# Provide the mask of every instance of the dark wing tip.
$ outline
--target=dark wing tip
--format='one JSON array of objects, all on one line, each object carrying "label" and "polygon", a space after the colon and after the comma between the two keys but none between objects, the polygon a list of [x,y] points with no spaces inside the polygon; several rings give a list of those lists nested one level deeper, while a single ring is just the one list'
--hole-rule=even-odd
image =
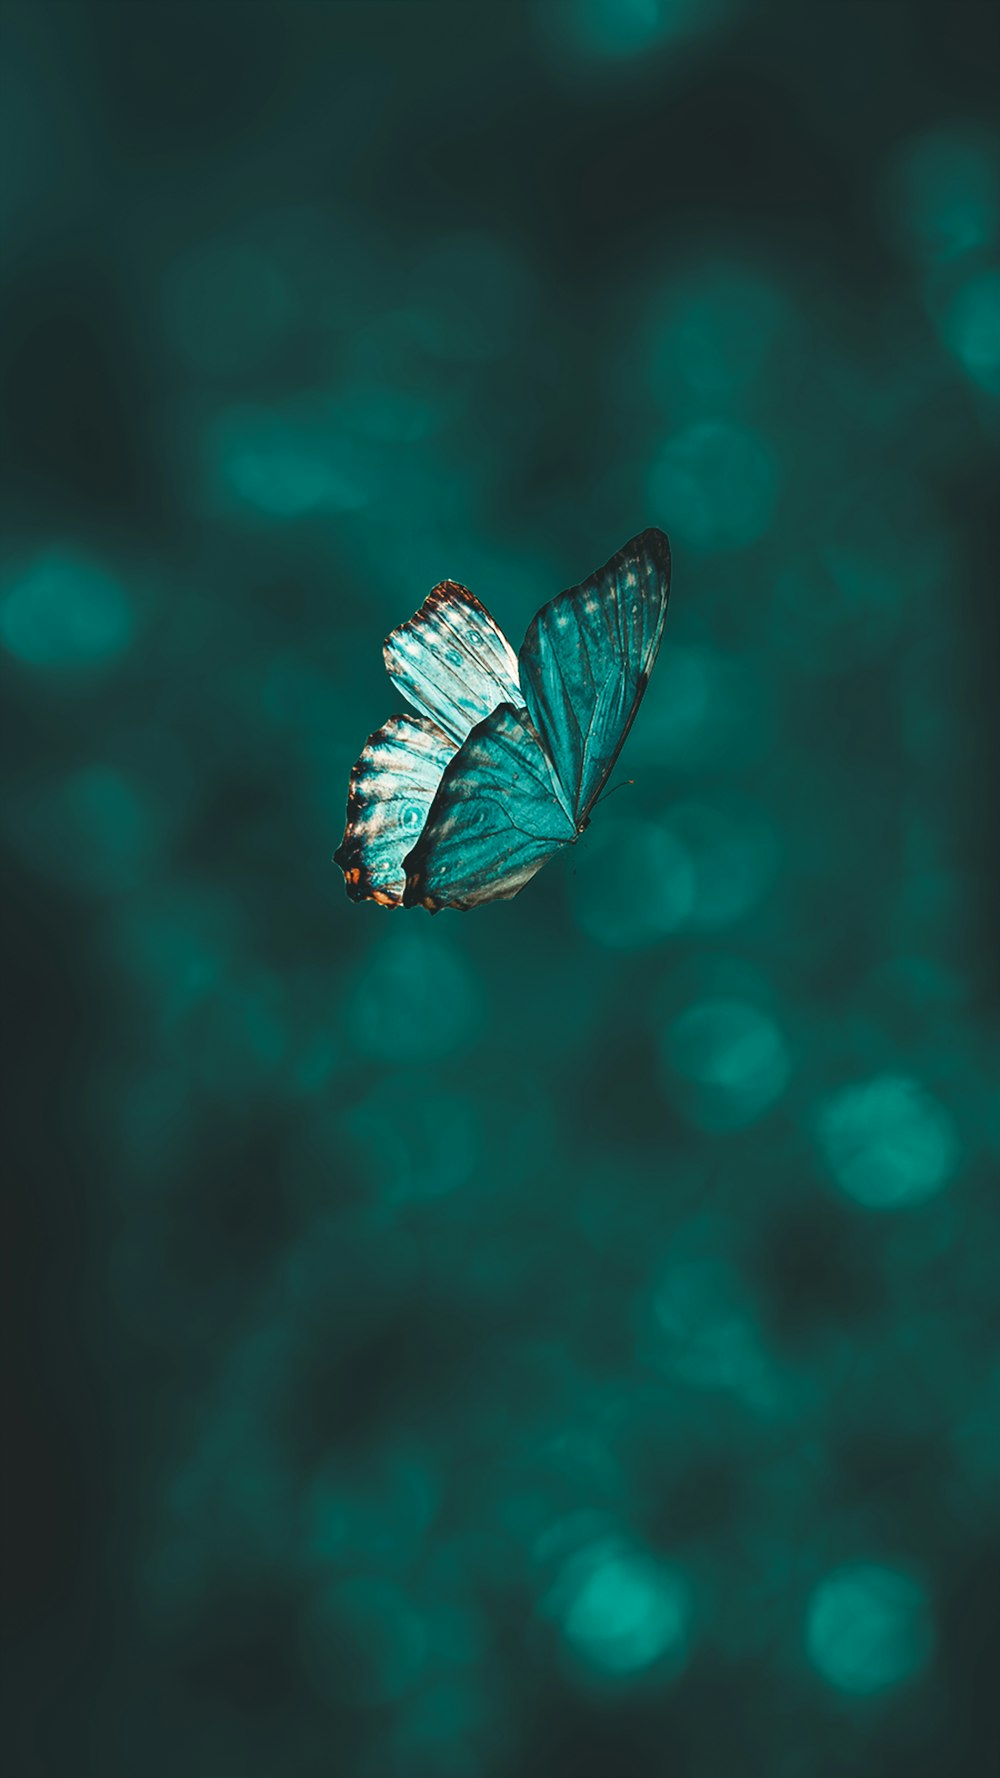
[{"label": "dark wing tip", "polygon": [[343,839],[331,859],[343,872],[347,896],[354,902],[370,900],[387,907],[397,907],[402,904],[399,895],[376,885],[364,860],[363,846],[358,837],[352,811],[349,807],[347,826]]},{"label": "dark wing tip", "polygon": [[412,881],[408,878],[401,902],[402,906],[406,908],[421,907],[432,914],[439,912],[444,904],[429,893],[422,893],[422,879],[417,878]]},{"label": "dark wing tip", "polygon": [[363,864],[350,861],[358,856],[348,848],[346,840],[334,855],[333,862],[337,863],[343,871],[347,896],[354,902],[372,901],[381,906],[395,908],[401,905],[401,897],[375,885]]},{"label": "dark wing tip", "polygon": [[471,601],[477,605],[480,603],[464,584],[449,578],[435,584],[425,601],[425,605],[431,605],[436,606],[444,602],[458,598]]},{"label": "dark wing tip", "polygon": [[423,873],[419,862],[414,862],[415,848],[402,860],[402,868],[405,874],[405,882],[401,900],[403,906],[407,908],[422,904]]},{"label": "dark wing tip", "polygon": [[401,898],[401,906],[408,908],[420,906],[432,914],[438,912],[444,904],[425,889],[426,878],[422,863],[418,855],[420,851],[420,840],[404,858],[402,864],[405,875],[405,884]]},{"label": "dark wing tip", "polygon": [[653,526],[645,529],[627,542],[617,553],[616,560],[643,554],[651,556],[658,567],[669,577],[671,559],[669,539],[666,533],[660,528]]}]

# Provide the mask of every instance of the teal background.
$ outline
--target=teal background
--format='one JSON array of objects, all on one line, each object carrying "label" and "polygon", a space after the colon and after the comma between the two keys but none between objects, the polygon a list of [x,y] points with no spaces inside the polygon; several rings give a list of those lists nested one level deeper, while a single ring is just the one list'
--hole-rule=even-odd
[{"label": "teal background", "polygon": [[[1000,1425],[998,1345],[997,476],[1000,453],[1000,151],[992,6],[759,6],[735,0],[263,5],[8,6],[0,55],[4,546],[0,580],[11,1205],[8,1298],[22,1313],[7,1458],[15,1634],[4,1729],[11,1778],[305,1778],[632,1778],[984,1778],[997,1748]],[[662,657],[607,802],[583,842],[511,903],[437,919],[350,905],[334,866],[351,763],[399,700],[382,671],[380,640],[445,575],[470,584],[517,646],[536,607],[654,522],[671,533],[675,579]]]}]

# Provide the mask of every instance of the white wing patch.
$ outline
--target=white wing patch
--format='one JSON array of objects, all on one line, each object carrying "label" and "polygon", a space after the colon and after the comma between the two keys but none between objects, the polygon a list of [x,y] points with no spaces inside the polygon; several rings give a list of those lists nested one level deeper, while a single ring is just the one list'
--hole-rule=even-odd
[{"label": "white wing patch", "polygon": [[517,657],[490,614],[468,589],[450,580],[436,586],[415,615],[390,633],[384,645],[384,659],[390,677],[409,702],[460,745],[473,727],[503,702],[521,702]]}]

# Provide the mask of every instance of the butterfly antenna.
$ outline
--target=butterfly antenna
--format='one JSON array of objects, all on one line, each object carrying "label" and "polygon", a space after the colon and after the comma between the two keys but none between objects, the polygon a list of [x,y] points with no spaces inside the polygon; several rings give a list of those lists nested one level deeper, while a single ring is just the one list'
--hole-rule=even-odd
[{"label": "butterfly antenna", "polygon": [[617,785],[613,786],[604,792],[598,799],[598,804],[603,801],[615,791],[625,787],[634,785],[635,779],[621,780]]}]

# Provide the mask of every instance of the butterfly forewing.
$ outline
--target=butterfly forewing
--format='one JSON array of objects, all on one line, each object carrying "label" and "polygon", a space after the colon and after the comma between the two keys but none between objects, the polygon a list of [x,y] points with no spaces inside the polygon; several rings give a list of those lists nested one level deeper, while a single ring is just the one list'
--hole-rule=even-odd
[{"label": "butterfly forewing", "polygon": [[548,603],[531,623],[519,656],[520,685],[531,720],[565,791],[575,826],[582,826],[608,778],[636,714],[659,648],[667,606],[670,572],[669,546],[664,532],[651,528],[633,539],[598,572]]},{"label": "butterfly forewing", "polygon": [[373,899],[386,906],[400,906],[405,885],[403,860],[423,826],[447,765],[456,751],[454,742],[434,723],[424,718],[397,714],[370,737],[351,774],[345,836],[333,859],[343,868],[348,895],[355,900]]},{"label": "butterfly forewing", "polygon": [[422,905],[432,912],[446,906],[467,909],[484,902],[513,897],[552,855],[576,836],[569,809],[554,794],[550,768],[526,712],[504,703],[474,729],[446,768],[422,833],[405,862],[407,877],[404,905]]},{"label": "butterfly forewing", "polygon": [[384,658],[390,677],[409,702],[460,744],[473,727],[505,700],[521,704],[516,656],[488,611],[463,585],[447,580],[434,588],[415,616],[391,632],[384,645]]}]

